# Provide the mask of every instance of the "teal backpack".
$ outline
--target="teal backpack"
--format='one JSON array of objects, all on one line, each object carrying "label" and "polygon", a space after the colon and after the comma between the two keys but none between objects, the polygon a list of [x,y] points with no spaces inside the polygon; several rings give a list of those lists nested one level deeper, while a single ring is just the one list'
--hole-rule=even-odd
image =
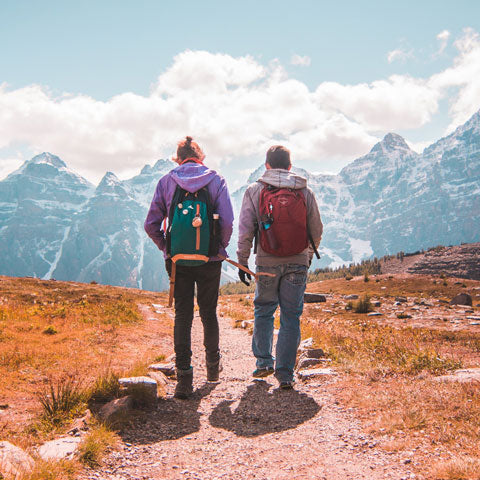
[{"label": "teal backpack", "polygon": [[[197,254],[209,257],[217,255],[219,246],[218,218],[214,215],[209,193],[206,187],[192,193],[185,190],[177,185],[170,208],[169,217],[169,224],[166,237],[167,243],[167,253],[171,258],[178,254]],[[200,260],[177,260],[177,265],[197,266],[205,263]]]}]

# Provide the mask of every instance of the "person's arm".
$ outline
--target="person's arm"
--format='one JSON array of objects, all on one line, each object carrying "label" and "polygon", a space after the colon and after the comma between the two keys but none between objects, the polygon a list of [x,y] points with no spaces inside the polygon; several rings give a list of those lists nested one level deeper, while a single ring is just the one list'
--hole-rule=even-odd
[{"label": "person's arm", "polygon": [[244,194],[239,220],[239,235],[237,251],[238,262],[243,265],[248,265],[248,261],[257,225],[257,219],[255,206],[252,197],[252,188],[249,187]]},{"label": "person's arm", "polygon": [[[306,201],[307,205],[307,226],[316,248],[318,249],[322,236],[323,232],[323,225],[321,219],[320,214],[314,193],[311,189],[307,188],[307,197]],[[310,244],[309,249],[309,256],[310,260],[312,259],[314,252],[312,247]]]},{"label": "person's arm", "polygon": [[234,217],[232,205],[226,182],[222,179],[217,195],[217,199],[215,203],[215,213],[219,213],[219,222],[221,235],[220,238],[220,244],[224,249],[228,246],[233,230],[233,221]]},{"label": "person's arm", "polygon": [[162,193],[164,187],[161,179],[158,183],[152,200],[151,205],[144,224],[144,228],[147,234],[154,242],[160,250],[165,251],[166,247],[165,233],[162,229],[162,223],[167,216],[166,207],[165,202],[163,198]]}]

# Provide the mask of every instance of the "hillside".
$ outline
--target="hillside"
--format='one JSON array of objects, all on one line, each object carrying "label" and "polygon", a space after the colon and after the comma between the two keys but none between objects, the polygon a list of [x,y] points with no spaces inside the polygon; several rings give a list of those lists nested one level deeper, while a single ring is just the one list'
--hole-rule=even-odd
[{"label": "hillside", "polygon": [[[174,381],[167,379],[159,391],[161,395],[155,408],[137,410],[117,428],[116,444],[97,465],[76,467],[77,479],[184,478],[272,478],[269,472],[275,471],[275,478],[313,478],[326,471],[330,480],[350,478],[376,480],[408,478],[476,480],[480,459],[478,451],[479,383],[468,379],[459,383],[444,379],[460,368],[480,373],[480,281],[444,278],[404,273],[375,275],[366,283],[363,278],[327,280],[308,284],[307,291],[326,294],[326,303],[306,304],[302,322],[302,337],[324,350],[319,364],[330,367],[310,380],[298,381],[293,393],[279,391],[272,376],[261,382],[251,381],[254,365],[249,332],[253,315],[252,295],[221,295],[218,308],[224,369],[221,384],[205,384],[203,334],[197,314],[194,322],[193,345],[196,393],[191,401],[173,400]],[[73,376],[77,385],[111,385],[110,375],[143,375],[150,361],[161,361],[172,352],[172,311],[165,307],[167,295],[125,288],[37,279],[0,277],[0,378],[0,422],[1,440],[8,440],[33,452],[37,444],[69,431],[68,420],[83,413],[78,409],[60,423],[45,422],[37,395]],[[351,296],[370,296],[372,314],[354,312],[357,302]],[[470,293],[474,306],[451,306],[448,301],[459,293]],[[35,480],[52,479],[51,473]],[[65,473],[57,478],[76,478]],[[279,447],[284,452],[280,460],[277,454]]]},{"label": "hillside", "polygon": [[442,275],[451,277],[480,280],[480,243],[472,243],[446,247],[440,246],[429,249],[425,252],[421,253],[401,255],[401,254],[380,261],[381,269],[381,273],[391,274],[406,273],[426,275]]}]

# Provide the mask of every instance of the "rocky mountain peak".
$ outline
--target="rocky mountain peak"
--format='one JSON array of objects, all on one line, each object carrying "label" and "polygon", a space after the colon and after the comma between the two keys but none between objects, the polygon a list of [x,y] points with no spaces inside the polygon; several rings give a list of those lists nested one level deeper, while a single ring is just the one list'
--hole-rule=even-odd
[{"label": "rocky mountain peak", "polygon": [[97,188],[97,192],[100,191],[108,191],[116,188],[117,187],[121,186],[122,184],[121,180],[112,172],[108,171],[104,176],[100,182]]},{"label": "rocky mountain peak", "polygon": [[40,154],[33,157],[28,163],[31,164],[47,164],[53,166],[57,168],[66,168],[66,164],[58,157],[48,152],[44,152]]},{"label": "rocky mountain peak", "polygon": [[382,141],[378,143],[372,148],[371,153],[377,152],[382,153],[389,153],[400,150],[407,151],[411,151],[410,147],[409,147],[404,138],[397,134],[393,133],[389,133],[385,135]]}]

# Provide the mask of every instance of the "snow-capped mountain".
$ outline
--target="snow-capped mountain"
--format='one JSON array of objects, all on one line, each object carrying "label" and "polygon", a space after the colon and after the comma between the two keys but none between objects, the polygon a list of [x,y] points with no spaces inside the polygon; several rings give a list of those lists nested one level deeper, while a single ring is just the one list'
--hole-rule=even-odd
[{"label": "snow-capped mountain", "polygon": [[[31,276],[136,287],[151,290],[166,289],[168,282],[161,254],[144,232],[143,223],[158,179],[176,165],[167,160],[159,160],[153,167],[146,165],[136,177],[121,182],[111,171],[107,173],[96,188],[86,180],[69,169],[60,158],[44,152],[25,163],[0,183],[0,274],[15,276]],[[389,133],[367,154],[348,165],[337,175],[314,174],[294,167],[295,172],[307,178],[308,184],[316,194],[324,225],[324,233],[320,250],[323,258],[312,266],[331,266],[401,251],[413,251],[440,244],[446,245],[480,241],[480,111],[467,123],[429,147],[421,154],[414,153],[399,135]],[[237,219],[246,185],[231,195]],[[249,178],[247,184],[257,180],[265,169],[261,165]],[[228,252],[235,258],[237,227]],[[235,272],[226,266],[225,278],[235,279]]]}]

